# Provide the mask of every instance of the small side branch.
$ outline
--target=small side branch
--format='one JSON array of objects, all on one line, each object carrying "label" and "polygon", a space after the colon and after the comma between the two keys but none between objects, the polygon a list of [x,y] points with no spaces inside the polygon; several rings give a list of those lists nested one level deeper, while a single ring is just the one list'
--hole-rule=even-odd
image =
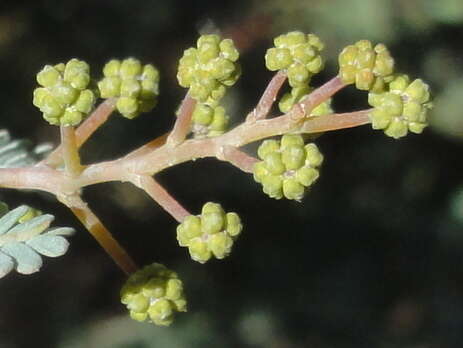
[{"label": "small side branch", "polygon": [[179,222],[183,221],[186,216],[192,215],[174,198],[152,177],[148,175],[135,175],[130,181],[136,186],[142,189],[155,201],[165,210],[173,217]]},{"label": "small side branch", "polygon": [[175,146],[183,142],[190,130],[192,115],[196,105],[196,100],[194,99],[187,93],[181,104],[177,118],[172,131],[167,139],[167,144]]},{"label": "small side branch", "polygon": [[75,131],[73,126],[61,126],[60,128],[62,155],[64,161],[65,167],[65,172],[72,177],[77,177],[81,172],[83,168],[81,164],[77,146],[76,142]]},{"label": "small side branch", "polygon": [[316,107],[327,100],[340,90],[348,85],[342,82],[340,78],[336,76],[321,86],[314,90],[304,98],[302,100],[300,103],[294,105],[292,109],[288,113],[292,119],[300,119],[310,114],[311,111]]},{"label": "small side branch", "polygon": [[224,146],[221,152],[221,156],[218,157],[219,159],[227,161],[244,172],[249,173],[253,173],[253,168],[255,163],[259,161],[259,160],[249,155],[237,148],[233,146]]},{"label": "small side branch", "polygon": [[372,109],[358,111],[346,113],[334,114],[325,115],[311,118],[304,122],[300,129],[296,132],[301,133],[315,133],[356,127],[370,123],[369,114]]},{"label": "small side branch", "polygon": [[[99,127],[104,124],[115,109],[117,99],[113,98],[107,100],[100,104],[84,122],[79,126],[75,132],[76,142],[78,148],[80,148]],[[59,166],[62,162],[62,146],[60,145],[52,152],[48,156],[43,162],[44,163],[50,166],[55,167]]]},{"label": "small side branch", "polygon": [[93,112],[78,128],[76,132],[77,143],[79,147],[84,144],[95,131],[106,122],[112,113],[115,109],[117,101],[117,98],[111,98],[106,100],[97,107]]},{"label": "small side branch", "polygon": [[146,154],[156,149],[165,144],[168,137],[170,133],[168,132],[152,140],[145,144],[128,154],[125,158],[132,158]]},{"label": "small side branch", "polygon": [[69,205],[64,202],[71,210],[74,214],[86,228],[120,268],[122,270],[128,275],[136,271],[138,267],[121,245],[113,238],[111,234],[99,219],[86,204],[78,197],[73,197],[73,202],[78,204]]},{"label": "small side branch", "polygon": [[263,119],[267,117],[270,110],[273,105],[280,90],[287,78],[287,74],[282,71],[278,71],[273,77],[267,86],[262,96],[254,110],[247,116],[246,121],[249,122],[254,122],[260,119]]}]

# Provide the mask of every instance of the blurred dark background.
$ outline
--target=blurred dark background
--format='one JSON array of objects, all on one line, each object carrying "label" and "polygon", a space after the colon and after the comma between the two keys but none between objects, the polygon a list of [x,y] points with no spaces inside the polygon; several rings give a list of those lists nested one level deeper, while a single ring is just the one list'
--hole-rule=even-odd
[{"label": "blurred dark background", "polygon": [[[174,220],[141,192],[126,184],[104,184],[84,190],[89,204],[140,265],[158,261],[177,271],[184,280],[189,301],[189,313],[180,315],[172,327],[162,328],[130,321],[117,297],[125,276],[68,211],[46,195],[2,190],[0,197],[12,207],[25,203],[56,215],[55,225],[76,227],[69,253],[58,259],[48,259],[41,272],[28,276],[12,274],[0,280],[0,348],[34,347],[41,348],[151,348],[209,347],[330,348],[442,348],[463,346],[463,58],[463,5],[461,0],[371,0],[173,1],[123,1],[1,0],[0,5],[0,127],[9,129],[13,136],[38,141],[58,142],[58,129],[46,125],[31,102],[36,73],[43,65],[58,63],[76,57],[89,61],[96,78],[107,59],[133,56],[158,66],[162,74],[160,102],[155,110],[131,122],[116,115],[81,150],[85,163],[116,158],[169,129],[173,123],[175,110],[185,91],[178,87],[175,76],[177,62],[184,49],[194,44],[198,34],[218,30],[236,40],[242,49],[243,78],[230,90],[226,104],[235,124],[254,106],[271,75],[263,65],[263,57],[274,36],[292,29],[317,33],[326,43],[327,69],[314,81],[319,84],[336,74],[336,55],[347,44],[365,38],[386,43],[395,57],[398,69],[430,82],[435,100],[429,128],[421,136],[411,135],[398,142],[367,126],[325,135],[317,141],[325,156],[321,179],[302,203],[273,200],[264,195],[253,179],[227,164],[214,160],[202,160],[177,166],[159,174],[157,178],[194,214],[207,201],[220,201],[226,209],[240,213],[246,227],[229,258],[201,265],[190,260],[186,250],[176,245]],[[339,93],[333,104],[339,112],[366,107],[366,94],[351,87]]]}]

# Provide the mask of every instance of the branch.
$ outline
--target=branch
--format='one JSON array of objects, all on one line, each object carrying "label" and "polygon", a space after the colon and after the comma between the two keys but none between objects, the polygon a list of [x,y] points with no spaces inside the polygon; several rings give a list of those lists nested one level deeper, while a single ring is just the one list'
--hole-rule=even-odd
[{"label": "branch", "polygon": [[300,129],[297,131],[300,133],[314,133],[313,129],[317,129],[319,132],[332,131],[342,129],[355,127],[370,123],[369,114],[373,109],[363,110],[354,112],[334,114],[325,115],[311,118],[304,122]]},{"label": "branch", "polygon": [[262,96],[254,110],[247,115],[246,122],[254,122],[260,119],[266,118],[271,109],[282,86],[287,78],[286,73],[282,71],[278,71],[273,77],[267,86]]},{"label": "branch", "polygon": [[183,222],[184,218],[192,214],[189,212],[158,183],[155,179],[150,176],[146,175],[134,175],[131,181],[131,183],[138,187],[142,189],[155,201],[165,210],[179,222]]},{"label": "branch", "polygon": [[194,99],[187,93],[181,104],[177,118],[172,131],[167,139],[167,143],[172,146],[175,146],[183,142],[190,130],[190,126],[193,112],[195,108],[196,104],[196,100]]},{"label": "branch", "polygon": [[28,189],[37,190],[48,192],[57,195],[64,185],[65,185],[66,179],[63,173],[49,167],[23,167],[19,168],[4,168],[0,169],[0,188]]},{"label": "branch", "polygon": [[312,91],[312,92],[302,99],[302,101],[297,104],[296,103],[288,113],[291,117],[298,120],[310,114],[313,109],[322,103],[327,100],[336,93],[347,85],[342,82],[340,78],[336,76],[321,86]]},{"label": "branch", "polygon": [[232,146],[224,146],[222,150],[222,156],[217,158],[229,162],[233,165],[244,172],[253,173],[253,168],[255,163],[259,161],[259,160],[249,155],[237,148]]},{"label": "branch", "polygon": [[[105,123],[111,114],[115,109],[117,99],[112,98],[106,100],[97,107],[90,116],[85,119],[75,132],[76,136],[76,144],[79,149],[88,139],[101,125]],[[62,146],[60,145],[52,152],[41,162],[38,163],[41,164],[45,163],[45,164],[50,166],[55,167],[59,166],[62,162]]]},{"label": "branch", "polygon": [[130,181],[134,172],[140,175],[153,175],[169,167],[194,159],[209,157],[223,158],[223,149],[228,146],[235,147],[240,147],[252,142],[289,132],[300,133],[316,133],[359,126],[369,123],[368,114],[371,110],[365,110],[352,113],[340,114],[333,114],[311,118],[303,123],[293,117],[290,112],[281,116],[270,119],[259,120],[254,123],[244,123],[221,136],[207,139],[195,139],[187,140],[175,147],[164,145],[152,151],[136,157],[128,157],[118,160],[99,163],[87,167],[75,182],[76,187],[81,187],[109,181]]},{"label": "branch", "polygon": [[[173,147],[168,143],[156,148],[163,140],[159,138],[130,153],[126,156],[116,160],[99,163],[87,166],[78,178],[73,179],[66,177],[60,172],[55,170],[36,167],[0,169],[0,186],[4,187],[30,189],[37,189],[54,193],[65,192],[74,192],[83,187],[99,183],[114,181],[131,181],[134,174],[151,176],[164,169],[193,159],[208,157],[220,158],[224,156],[223,151],[228,146],[238,148],[250,143],[266,138],[291,132],[300,133],[316,133],[363,125],[369,122],[368,117],[369,110],[343,114],[334,114],[310,118],[303,123],[303,107],[291,109],[288,113],[269,119],[258,120],[253,123],[245,122],[226,133],[218,137],[203,139],[189,139]],[[344,85],[338,78],[334,78],[314,91],[303,100],[305,111],[329,98]],[[182,115],[189,115],[195,101],[187,96],[182,104]]]},{"label": "branch", "polygon": [[73,126],[60,126],[61,144],[61,149],[62,157],[64,161],[66,173],[73,177],[77,177],[79,175],[83,168],[81,164],[77,146],[74,128]]},{"label": "branch", "polygon": [[[130,274],[138,268],[130,257],[76,192],[83,187],[94,184],[112,181],[128,181],[142,189],[178,221],[182,222],[190,213],[150,176],[164,169],[186,161],[207,157],[215,157],[229,162],[245,172],[251,172],[256,159],[239,150],[239,147],[255,141],[290,132],[299,133],[316,133],[358,126],[368,123],[371,109],[348,113],[327,115],[305,119],[305,115],[344,86],[338,78],[334,78],[314,91],[287,113],[270,119],[259,118],[252,122],[245,122],[226,133],[214,138],[185,140],[196,101],[187,95],[182,104],[178,118],[171,134],[166,134],[151,141],[122,158],[113,161],[103,162],[88,166],[79,175],[74,177],[63,171],[46,166],[0,169],[0,186],[9,188],[36,189],[52,193],[62,202],[67,205],[123,271]],[[103,123],[104,117],[95,116],[94,120],[101,121],[88,123],[81,132],[78,140],[72,128],[62,127],[62,143],[61,148],[67,171],[74,174],[78,171],[75,165],[79,163],[77,149],[96,128]],[[255,114],[262,115],[269,111],[269,96],[274,95],[276,89],[268,88],[263,102],[258,104]],[[62,160],[59,152],[55,152],[57,163]]]},{"label": "branch", "polygon": [[92,235],[100,245],[110,256],[113,260],[126,274],[130,274],[136,271],[138,267],[121,245],[113,238],[111,234],[98,218],[81,198],[77,196],[72,196],[72,203],[63,201],[71,210],[74,214]]},{"label": "branch", "polygon": [[143,155],[154,150],[155,149],[165,144],[168,137],[170,133],[168,132],[152,140],[125,156],[125,158],[132,158]]}]

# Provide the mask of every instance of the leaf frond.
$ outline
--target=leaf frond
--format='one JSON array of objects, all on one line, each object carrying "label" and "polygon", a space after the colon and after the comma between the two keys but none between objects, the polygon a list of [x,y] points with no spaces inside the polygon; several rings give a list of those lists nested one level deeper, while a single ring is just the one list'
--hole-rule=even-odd
[{"label": "leaf frond", "polygon": [[8,211],[7,205],[0,201],[0,279],[15,269],[18,273],[25,274],[30,274],[39,271],[42,266],[43,262],[42,256],[52,257],[56,257],[64,255],[68,249],[69,243],[66,238],[74,233],[74,229],[67,227],[59,227],[49,228],[55,217],[50,214],[42,214],[36,210],[26,205],[22,205],[12,210]]},{"label": "leaf frond", "polygon": [[12,139],[12,138],[8,130],[4,129],[0,129],[0,168],[10,168],[30,166],[36,163],[52,150],[52,145],[48,143],[43,143],[33,147],[30,141],[22,139]]}]

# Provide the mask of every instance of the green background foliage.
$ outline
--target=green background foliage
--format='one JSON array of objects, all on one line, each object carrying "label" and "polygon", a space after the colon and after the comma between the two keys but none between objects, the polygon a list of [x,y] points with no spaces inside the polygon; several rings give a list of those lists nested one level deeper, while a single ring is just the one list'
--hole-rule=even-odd
[{"label": "green background foliage", "polygon": [[[64,207],[58,206],[47,195],[2,191],[1,196],[12,207],[25,203],[56,215],[56,225],[76,227],[67,256],[48,262],[40,273],[25,277],[13,273],[0,282],[0,347],[102,347],[131,348],[166,347],[418,347],[459,347],[463,339],[460,329],[463,323],[463,163],[462,66],[463,6],[459,0],[368,1],[356,0],[200,1],[109,1],[7,0],[0,3],[1,126],[9,129],[14,137],[29,137],[36,141],[57,140],[56,129],[45,124],[31,102],[35,75],[44,64],[52,64],[76,57],[88,61],[95,77],[108,59],[133,56],[156,65],[161,71],[161,94],[156,109],[132,122],[116,116],[82,149],[84,162],[114,158],[171,128],[175,110],[185,91],[176,84],[176,64],[184,49],[193,45],[199,33],[215,27],[235,34],[244,46],[249,43],[242,55],[243,76],[230,93],[226,106],[233,125],[253,106],[272,74],[264,68],[264,54],[274,36],[293,29],[314,32],[326,42],[327,69],[314,82],[326,80],[337,72],[336,57],[343,46],[363,38],[387,43],[400,70],[428,81],[436,98],[430,127],[420,136],[411,135],[398,142],[366,127],[325,135],[316,141],[325,157],[320,179],[302,203],[269,199],[251,177],[215,160],[201,160],[171,168],[157,177],[192,213],[198,213],[205,201],[218,201],[225,209],[239,212],[245,227],[229,258],[201,265],[189,259],[186,249],[177,247],[174,220],[130,184],[107,184],[89,188],[84,194],[91,206],[140,264],[160,262],[175,270],[184,281],[190,309],[171,328],[159,328],[130,321],[117,297],[124,280],[120,271]],[[338,112],[365,108],[367,95],[350,87],[334,99],[333,106]]]}]

